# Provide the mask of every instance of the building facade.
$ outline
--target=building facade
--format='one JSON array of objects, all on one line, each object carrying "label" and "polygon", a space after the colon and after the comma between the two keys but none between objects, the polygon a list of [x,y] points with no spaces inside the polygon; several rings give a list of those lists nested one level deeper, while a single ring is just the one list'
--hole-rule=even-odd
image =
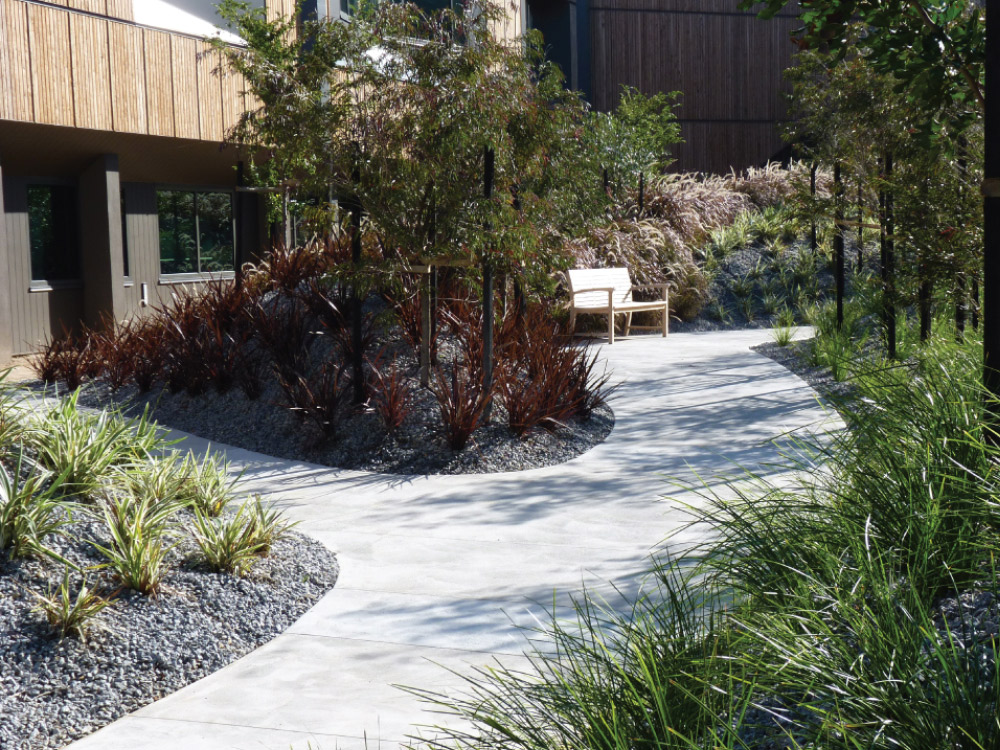
[{"label": "building facade", "polygon": [[792,6],[770,21],[760,21],[753,12],[738,10],[738,0],[529,0],[529,23],[543,32],[551,57],[563,67],[569,86],[583,91],[588,101],[600,112],[615,108],[623,85],[632,86],[647,94],[682,91],[678,116],[685,143],[677,147],[675,170],[720,173],[762,164],[785,156],[779,125],[787,117],[787,87],[781,73],[791,65],[795,46],[789,37],[800,24]]},{"label": "building facade", "polygon": [[[237,191],[241,173],[238,150],[224,144],[224,136],[248,105],[243,82],[221,65],[221,56],[204,38],[212,35],[239,44],[223,30],[212,0],[0,0],[0,363],[37,350],[45,342],[85,324],[98,325],[106,316],[120,321],[163,303],[180,287],[230,277],[243,262],[257,257],[269,234],[260,196]],[[351,6],[344,0],[312,0],[303,11],[340,18]],[[504,34],[520,35],[523,25],[523,10],[514,2]],[[295,0],[265,0],[268,15],[294,13]]]}]

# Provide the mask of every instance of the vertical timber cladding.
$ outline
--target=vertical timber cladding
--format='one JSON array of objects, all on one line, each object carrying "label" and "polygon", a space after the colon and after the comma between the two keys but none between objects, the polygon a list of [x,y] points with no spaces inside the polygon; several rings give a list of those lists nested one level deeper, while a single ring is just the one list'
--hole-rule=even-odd
[{"label": "vertical timber cladding", "polygon": [[678,114],[685,143],[677,147],[677,170],[722,173],[764,163],[777,156],[783,147],[778,125],[786,116],[785,94],[788,90],[781,73],[791,65],[794,47],[789,34],[800,25],[791,8],[769,22],[756,19],[753,12],[737,10],[737,0],[592,0],[590,7],[594,107],[605,112],[615,106],[622,85],[631,85],[648,94],[677,90],[684,92]]},{"label": "vertical timber cladding", "polygon": [[245,107],[244,83],[240,75],[220,72],[221,54],[202,41],[192,37],[140,27],[125,22],[74,12],[73,8],[123,17],[125,10],[115,10],[120,0],[61,0],[62,7],[11,0],[0,1],[0,120],[13,120],[108,131],[222,141],[226,130],[235,124]]}]

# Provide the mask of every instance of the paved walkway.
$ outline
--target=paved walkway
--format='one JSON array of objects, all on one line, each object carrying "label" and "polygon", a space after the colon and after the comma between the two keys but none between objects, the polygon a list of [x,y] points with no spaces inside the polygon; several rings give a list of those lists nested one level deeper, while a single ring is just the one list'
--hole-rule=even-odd
[{"label": "paved walkway", "polygon": [[[228,449],[229,460],[246,471],[248,489],[272,493],[306,532],[337,552],[342,570],[337,586],[287,632],[236,663],[75,743],[72,750],[168,750],[390,748],[414,732],[413,725],[440,721],[395,684],[447,690],[461,683],[444,666],[464,671],[498,658],[509,664],[521,659],[527,643],[519,627],[546,621],[545,609],[582,586],[610,593],[609,583],[634,592],[647,566],[649,553],[687,520],[676,499],[687,499],[666,478],[693,481],[772,461],[778,453],[770,440],[793,430],[814,429],[827,418],[810,389],[783,368],[747,348],[771,338],[767,330],[624,339],[601,349],[621,387],[612,400],[617,424],[605,444],[561,466],[518,473],[470,476],[401,477],[342,471]],[[698,540],[705,530],[693,529],[667,542],[677,553]],[[193,448],[205,442],[191,437]]]}]

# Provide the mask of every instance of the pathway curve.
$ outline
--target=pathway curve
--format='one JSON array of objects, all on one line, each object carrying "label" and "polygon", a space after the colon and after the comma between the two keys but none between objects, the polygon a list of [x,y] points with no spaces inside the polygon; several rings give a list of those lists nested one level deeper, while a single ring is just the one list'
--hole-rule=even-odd
[{"label": "pathway curve", "polygon": [[[635,589],[647,567],[649,552],[688,520],[677,501],[686,499],[666,478],[694,481],[773,461],[778,453],[771,440],[790,431],[814,429],[829,418],[808,386],[780,366],[748,349],[771,338],[768,330],[623,339],[601,350],[621,387],[612,399],[617,425],[605,443],[567,464],[524,472],[487,475],[405,477],[336,470],[227,448],[229,460],[246,471],[248,490],[272,493],[307,533],[337,552],[342,572],[337,586],[283,635],[226,668],[128,716],[69,747],[73,750],[210,750],[391,748],[414,732],[413,724],[433,724],[437,719],[395,684],[448,690],[461,682],[441,665],[464,671],[497,658],[515,664],[527,645],[521,629],[545,620],[545,609],[582,586],[608,592],[610,581],[625,592]],[[668,541],[680,553],[706,530],[692,529]],[[204,441],[191,437],[188,445],[204,448]]]}]

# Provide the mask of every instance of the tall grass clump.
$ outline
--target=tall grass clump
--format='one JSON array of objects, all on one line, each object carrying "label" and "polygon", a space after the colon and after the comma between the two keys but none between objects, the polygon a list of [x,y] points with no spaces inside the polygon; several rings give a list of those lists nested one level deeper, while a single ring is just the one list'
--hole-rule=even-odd
[{"label": "tall grass clump", "polygon": [[[688,566],[660,564],[634,606],[615,609],[587,594],[576,600],[571,619],[555,618],[544,630],[549,643],[536,649],[522,669],[493,666],[466,676],[466,691],[459,697],[416,691],[438,711],[463,720],[465,729],[447,729],[421,747],[506,748],[726,748],[811,747],[838,750],[878,749],[993,748],[1000,745],[1000,664],[996,634],[990,627],[1000,589],[996,559],[1000,546],[1000,485],[997,480],[999,451],[986,409],[994,407],[980,385],[981,349],[973,341],[961,346],[938,343],[925,347],[922,360],[906,364],[855,366],[852,398],[837,404],[848,429],[827,435],[785,443],[782,462],[717,488],[703,485],[690,508],[692,523],[711,530],[704,544],[690,552]],[[962,593],[994,604],[973,629],[972,608],[945,604]]]}]

